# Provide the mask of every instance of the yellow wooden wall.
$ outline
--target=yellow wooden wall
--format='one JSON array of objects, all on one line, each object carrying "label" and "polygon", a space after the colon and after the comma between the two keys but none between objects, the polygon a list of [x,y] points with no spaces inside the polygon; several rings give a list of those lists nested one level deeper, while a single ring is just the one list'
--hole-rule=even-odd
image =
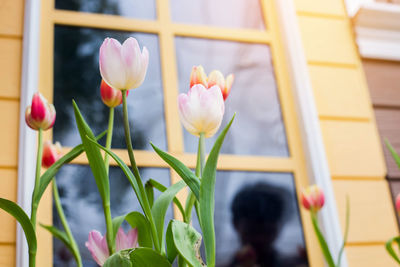
[{"label": "yellow wooden wall", "polygon": [[397,226],[388,184],[384,178],[386,173],[383,155],[365,77],[355,43],[351,23],[346,14],[343,0],[326,0],[322,1],[308,0],[295,0],[297,15],[318,112],[329,165],[331,173],[341,221],[343,229],[345,208],[345,195],[349,194],[351,205],[351,211],[349,243],[346,249],[350,267],[358,267],[397,266],[385,252],[384,243],[391,237],[398,234]]},{"label": "yellow wooden wall", "polygon": [[[17,177],[18,143],[19,111],[22,47],[24,4],[24,0],[0,0],[0,125],[2,125],[2,130],[0,133],[0,197],[6,198],[15,201],[17,196]],[[15,239],[16,225],[14,220],[4,212],[0,211],[0,267],[15,267]]]}]

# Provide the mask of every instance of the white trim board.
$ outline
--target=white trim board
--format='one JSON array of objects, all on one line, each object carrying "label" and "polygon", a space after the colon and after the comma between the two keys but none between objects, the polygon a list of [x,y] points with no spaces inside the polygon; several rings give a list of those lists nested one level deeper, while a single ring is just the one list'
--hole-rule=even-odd
[{"label": "white trim board", "polygon": [[[320,215],[326,239],[333,257],[336,259],[343,243],[342,235],[331,178],[330,172],[325,151],[314,97],[305,54],[303,47],[294,4],[293,0],[275,0],[278,8],[278,12],[282,34],[284,39],[285,50],[287,57],[292,86],[294,92],[297,112],[299,115],[302,140],[306,156],[307,170],[311,181],[319,185],[324,190],[326,202],[323,209],[321,210]],[[343,253],[340,267],[348,267],[346,253]]]},{"label": "white trim board", "polygon": [[[40,0],[32,0],[30,1],[25,1],[24,28],[22,66],[20,102],[19,140],[18,163],[18,203],[25,211],[29,216],[31,209],[31,197],[34,186],[34,181],[36,154],[36,143],[37,133],[29,128],[25,122],[25,110],[27,106],[31,104],[31,99],[33,95],[38,89],[38,80],[39,60],[38,56],[39,52],[40,8]],[[22,228],[17,223],[16,254],[16,267],[29,267],[28,246]]]},{"label": "white trim board", "polygon": [[356,39],[360,54],[364,58],[378,59],[385,60],[400,61],[400,5],[395,4],[372,2],[367,1],[358,5],[352,17],[356,35]]}]

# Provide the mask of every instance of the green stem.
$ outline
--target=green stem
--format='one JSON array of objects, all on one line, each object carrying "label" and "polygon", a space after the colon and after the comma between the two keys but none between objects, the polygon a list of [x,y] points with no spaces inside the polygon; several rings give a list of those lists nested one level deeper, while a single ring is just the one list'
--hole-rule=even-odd
[{"label": "green stem", "polygon": [[147,195],[145,191],[135,159],[133,152],[133,148],[131,139],[129,122],[126,98],[126,90],[122,90],[123,106],[123,112],[124,128],[125,136],[131,167],[139,188],[139,190],[143,200],[143,210],[146,216],[150,223],[153,240],[156,251],[159,252],[161,251],[161,245],[159,241],[156,228],[148,199]]},{"label": "green stem", "polygon": [[310,213],[313,226],[314,230],[316,234],[322,251],[327,264],[330,267],[335,267],[334,261],[329,250],[327,243],[320,229],[318,222],[317,216],[317,212],[313,210],[310,210]]},{"label": "green stem", "polygon": [[[195,173],[197,177],[201,177],[203,172],[205,161],[205,135],[204,133],[200,133],[199,139],[197,156],[196,169]],[[185,223],[190,223],[192,213],[193,205],[195,205],[196,201],[194,194],[190,191],[187,202],[186,203],[185,211],[186,219]],[[200,211],[196,208],[196,212]],[[198,218],[200,218],[198,213]]]},{"label": "green stem", "polygon": [[[108,127],[106,143],[106,148],[109,149],[111,148],[111,145],[113,133],[114,115],[114,108],[112,107],[110,108],[109,117]],[[104,161],[107,173],[108,175],[109,171],[109,154],[105,152]]]},{"label": "green stem", "polygon": [[31,221],[34,229],[36,232],[36,218],[38,206],[38,200],[36,199],[37,191],[39,187],[42,161],[43,147],[43,130],[39,127],[38,134],[38,146],[37,155],[36,166],[35,183],[33,192],[32,196],[31,211]]},{"label": "green stem", "polygon": [[104,213],[106,222],[106,231],[107,229],[106,236],[107,242],[110,255],[114,254],[115,252],[115,242],[112,242],[113,230],[112,218],[111,213],[110,203],[104,203],[103,205],[104,209]]},{"label": "green stem", "polygon": [[76,241],[73,236],[69,226],[64,212],[61,203],[57,186],[55,177],[53,180],[53,192],[54,202],[60,219],[68,238],[74,251],[74,256],[78,267],[82,267],[82,263],[81,258],[78,247]]},{"label": "green stem", "polygon": [[29,252],[29,267],[35,267],[36,255],[36,253]]}]

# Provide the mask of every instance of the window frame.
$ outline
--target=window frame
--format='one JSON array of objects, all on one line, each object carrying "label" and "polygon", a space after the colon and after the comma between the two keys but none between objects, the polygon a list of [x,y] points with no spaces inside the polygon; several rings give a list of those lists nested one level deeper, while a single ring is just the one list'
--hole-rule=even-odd
[{"label": "window frame", "polygon": [[[34,133],[25,127],[24,118],[24,109],[29,103],[31,96],[37,87],[49,99],[53,99],[53,75],[54,25],[76,26],[157,34],[159,39],[159,44],[163,87],[167,142],[168,151],[193,169],[196,163],[196,155],[184,152],[182,127],[177,117],[178,111],[176,100],[179,92],[174,40],[176,36],[235,41],[270,45],[281,108],[290,156],[286,158],[277,157],[221,155],[218,166],[219,170],[289,172],[293,175],[299,201],[301,188],[306,186],[313,180],[323,185],[328,202],[322,216],[328,235],[328,243],[335,251],[339,249],[341,244],[336,236],[340,230],[330,177],[313,99],[305,61],[298,27],[293,3],[289,0],[260,0],[264,19],[267,26],[264,30],[226,28],[211,26],[178,24],[171,21],[169,1],[156,0],[157,15],[154,21],[143,20],[91,13],[83,13],[74,11],[56,10],[54,6],[54,0],[38,0],[26,5],[25,18],[24,53],[24,66],[22,78],[20,137],[18,202],[26,210],[30,209],[29,201],[33,184],[25,182],[32,180],[34,166],[28,162],[35,158],[36,139]],[[300,209],[301,218],[310,267],[322,266],[322,257],[306,210]],[[169,168],[153,151],[135,151],[138,166]],[[20,228],[18,228],[17,254],[17,267],[27,266],[27,249]],[[126,151],[121,149],[113,149],[126,163],[130,163]],[[51,205],[50,189],[41,204],[49,209]],[[306,98],[299,96],[300,82],[305,82]],[[82,156],[71,162],[78,164],[87,164],[86,157]],[[293,69],[296,62],[303,70],[304,77],[299,77],[298,72]],[[174,183],[181,178],[171,170],[171,182]],[[286,46],[294,39],[295,39],[295,48]],[[184,199],[187,195],[182,191],[177,198]],[[297,49],[300,59],[296,54],[290,53],[291,49]],[[51,208],[43,218],[51,218]],[[279,30],[278,25],[284,28],[283,35]],[[305,105],[311,106],[310,110],[304,110]],[[46,133],[46,138],[50,138],[52,133]],[[45,256],[38,255],[39,262]],[[325,223],[328,221],[333,222],[333,226]],[[297,76],[294,82],[289,79]],[[175,217],[178,213],[174,210]],[[317,175],[323,174],[321,178]]]}]

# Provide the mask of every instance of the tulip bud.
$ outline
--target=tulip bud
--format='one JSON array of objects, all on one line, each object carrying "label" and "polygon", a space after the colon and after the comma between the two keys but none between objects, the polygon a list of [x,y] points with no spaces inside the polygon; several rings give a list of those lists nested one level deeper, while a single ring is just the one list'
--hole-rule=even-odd
[{"label": "tulip bud", "polygon": [[[94,260],[102,267],[110,255],[109,254],[107,243],[106,236],[103,237],[100,232],[94,230],[89,233],[88,241],[85,244],[88,249],[91,253]],[[126,249],[138,247],[138,232],[136,228],[131,229],[126,235],[122,228],[119,228],[117,233],[115,243],[116,241],[116,252]]]},{"label": "tulip bud", "polygon": [[193,85],[197,84],[201,84],[207,88],[208,88],[207,76],[205,72],[203,67],[200,65],[198,66],[193,66],[190,78],[190,89]]},{"label": "tulip bud", "polygon": [[216,85],[219,87],[222,93],[224,101],[227,98],[230,92],[233,82],[234,78],[233,74],[227,75],[229,76],[225,79],[223,75],[220,71],[216,70],[212,71],[209,75],[208,78],[205,72],[203,67],[201,65],[199,66],[193,66],[190,79],[190,87],[191,87],[196,84],[201,84],[207,88],[210,88]]},{"label": "tulip bud", "polygon": [[57,142],[53,145],[50,141],[46,141],[44,144],[43,149],[42,161],[42,165],[44,168],[48,168],[56,162],[62,155],[61,146],[59,142]]},{"label": "tulip bud", "polygon": [[103,80],[110,86],[118,90],[127,90],[137,88],[143,83],[147,71],[149,56],[148,51],[145,46],[141,53],[139,45],[135,38],[130,37],[121,45],[118,41],[112,38],[106,38],[100,48],[99,59],[100,70]]},{"label": "tulip bud", "polygon": [[179,114],[182,123],[188,132],[196,136],[200,136],[200,133],[204,133],[206,138],[214,135],[219,128],[221,124],[224,112],[224,103],[221,91],[218,86],[214,86],[208,89],[201,84],[196,84],[189,90],[188,94],[180,94],[178,98]]},{"label": "tulip bud", "polygon": [[395,206],[396,208],[396,210],[399,214],[400,212],[400,194],[398,194],[396,198]]},{"label": "tulip bud", "polygon": [[219,86],[223,95],[224,101],[227,98],[230,92],[233,82],[234,78],[233,74],[228,75],[228,76],[225,81],[225,79],[223,75],[220,71],[216,70],[214,70],[209,74],[208,81],[208,88],[209,88],[215,85]]},{"label": "tulip bud", "polygon": [[25,113],[25,120],[28,126],[33,129],[36,130],[40,129],[45,130],[52,128],[54,124],[56,116],[56,112],[53,104],[49,104],[45,98],[38,92],[33,95],[32,102],[31,106],[28,106]]},{"label": "tulip bud", "polygon": [[316,185],[312,185],[307,188],[302,192],[301,199],[303,207],[309,210],[314,211],[318,211],[323,207],[325,200],[324,194],[321,188]]},{"label": "tulip bud", "polygon": [[[121,90],[117,90],[111,87],[103,80],[101,82],[100,90],[101,98],[104,104],[111,108],[115,107],[121,104],[122,104],[122,94]],[[126,91],[127,95],[129,94],[129,91]]]}]

